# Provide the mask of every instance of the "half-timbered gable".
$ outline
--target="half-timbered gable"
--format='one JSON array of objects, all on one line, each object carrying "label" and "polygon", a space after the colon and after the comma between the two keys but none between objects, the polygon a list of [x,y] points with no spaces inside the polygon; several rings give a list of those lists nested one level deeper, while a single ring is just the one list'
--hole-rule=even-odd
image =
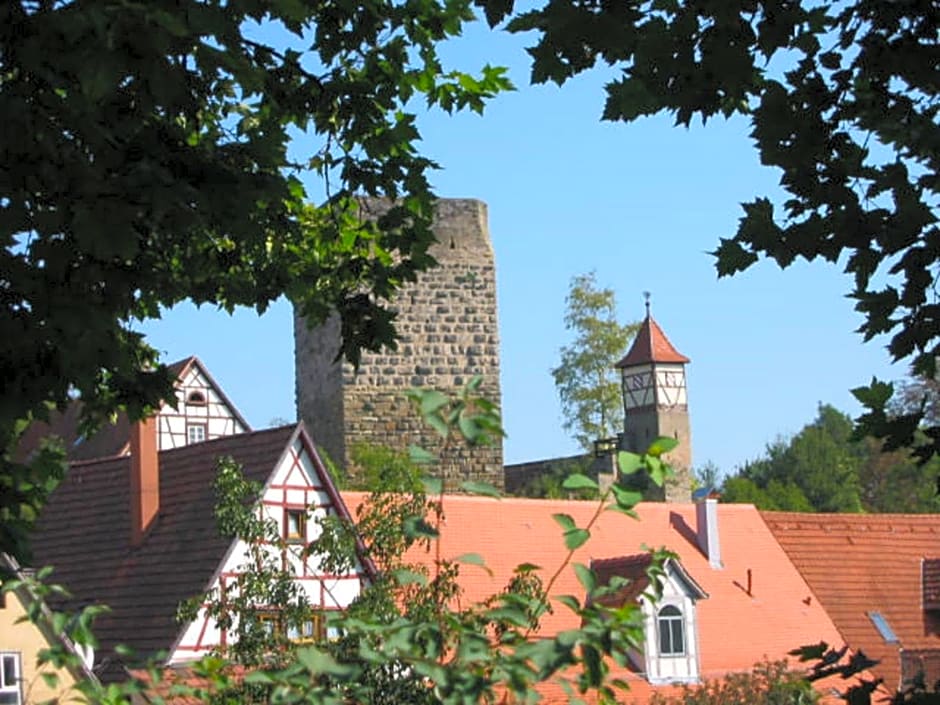
[{"label": "half-timbered gable", "polygon": [[[158,445],[159,450],[167,450],[198,442],[251,431],[251,427],[197,357],[192,356],[167,366],[176,378],[175,406],[167,400],[161,404],[156,417],[159,430]],[[131,425],[125,413],[119,413],[112,423],[104,425],[88,438],[79,431],[82,403],[77,398],[61,411],[54,411],[47,422],[35,422],[26,431],[15,452],[15,458],[20,461],[27,460],[38,448],[43,439],[53,437],[61,439],[69,461],[84,461],[116,456],[126,456],[130,451],[130,437]]]},{"label": "half-timbered gable", "polygon": [[177,373],[175,408],[165,401],[161,406],[158,414],[159,424],[159,449],[164,450],[181,447],[188,444],[246,432],[251,428],[196,356],[192,356],[171,366]]},{"label": "half-timbered gable", "polygon": [[[234,577],[244,560],[244,547],[236,539],[219,535],[214,512],[217,497],[213,487],[219,458],[228,457],[240,465],[245,478],[264,487],[257,509],[281,522],[285,529],[304,527],[298,541],[315,537],[317,516],[330,512],[348,515],[302,424],[229,436],[150,454],[146,449],[156,447],[156,437],[146,440],[148,432],[156,436],[156,424],[142,424],[132,436],[132,455],[72,463],[67,477],[52,495],[39,520],[33,546],[36,566],[54,565],[56,580],[67,586],[74,596],[59,606],[67,609],[90,604],[106,604],[112,609],[95,623],[100,644],[94,668],[105,681],[122,677],[127,662],[114,650],[118,644],[128,645],[140,659],[162,652],[170,655],[166,662],[178,662],[197,657],[225,639],[201,614],[192,625],[176,621],[180,604]],[[323,575],[316,556],[294,563],[297,577],[317,609],[342,609],[357,595],[367,573],[359,566],[347,575]],[[310,515],[296,514],[309,505]]]},{"label": "half-timbered gable", "polygon": [[[273,470],[263,491],[259,509],[280,528],[288,547],[283,558],[302,587],[313,618],[319,619],[323,612],[344,609],[359,595],[365,573],[359,564],[350,572],[340,575],[325,573],[319,568],[320,558],[316,553],[304,558],[302,549],[319,535],[321,518],[328,515],[348,515],[306,433],[298,432],[285,447]],[[168,663],[177,663],[198,657],[229,640],[230,636],[222,633],[203,610],[193,622],[182,627]],[[237,580],[248,558],[247,548],[242,541],[235,541],[231,546],[209,588],[224,591],[227,585]]]}]

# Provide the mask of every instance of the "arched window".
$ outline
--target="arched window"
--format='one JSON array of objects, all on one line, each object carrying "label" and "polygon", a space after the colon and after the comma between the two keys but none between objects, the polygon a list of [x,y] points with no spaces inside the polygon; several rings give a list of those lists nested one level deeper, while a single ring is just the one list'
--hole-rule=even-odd
[{"label": "arched window", "polygon": [[202,392],[198,391],[191,391],[188,396],[186,402],[189,405],[206,405],[206,397]]},{"label": "arched window", "polygon": [[673,605],[667,605],[658,612],[657,623],[659,638],[659,653],[664,656],[673,655],[683,655],[685,651],[684,621],[681,610]]}]

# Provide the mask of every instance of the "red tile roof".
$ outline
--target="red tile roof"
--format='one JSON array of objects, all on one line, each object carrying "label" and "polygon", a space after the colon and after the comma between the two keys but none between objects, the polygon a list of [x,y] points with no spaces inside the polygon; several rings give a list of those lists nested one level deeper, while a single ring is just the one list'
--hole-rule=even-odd
[{"label": "red tile roof", "polygon": [[[884,678],[889,689],[896,689],[901,681],[903,654],[933,654],[934,671],[927,674],[930,683],[940,677],[940,664],[936,663],[940,648],[940,616],[923,608],[923,562],[940,555],[940,515],[851,515],[762,512],[765,521],[830,615],[849,646],[881,662],[872,672]],[[898,638],[898,643],[887,643],[869,616],[879,611]]]},{"label": "red tile roof", "polygon": [[620,368],[656,362],[684,364],[690,362],[689,358],[677,351],[651,315],[647,315],[638,332],[628,353],[615,366]]},{"label": "red tile roof", "polygon": [[[645,545],[653,547],[665,546],[677,553],[682,566],[709,597],[698,602],[698,634],[701,658],[700,671],[704,679],[719,677],[730,672],[745,671],[764,658],[779,659],[798,646],[823,641],[839,646],[842,639],[829,617],[770,532],[757,510],[751,505],[718,505],[723,569],[712,569],[695,539],[696,513],[694,504],[643,503],[638,506],[639,522],[614,512],[603,512],[592,532],[592,539],[576,551],[573,560],[588,565],[591,561],[640,553]],[[541,567],[540,574],[546,582],[565,557],[560,527],[551,516],[556,513],[570,514],[579,526],[585,526],[596,509],[595,502],[506,498],[501,500],[450,494],[443,499],[445,517],[441,530],[441,554],[447,559],[474,552],[482,556],[489,571],[474,565],[462,565],[459,582],[463,590],[461,602],[478,601],[503,589],[518,564],[531,563]],[[543,618],[539,635],[551,635],[576,626],[569,610],[559,607]],[[552,590],[553,594],[584,595],[573,570],[565,570]],[[635,690],[623,702],[645,702],[652,688],[638,673],[626,675]],[[354,513],[365,497],[362,493],[344,492],[344,500]],[[409,557],[432,566],[434,555],[414,550]],[[751,593],[746,592],[750,576]]]},{"label": "red tile roof", "polygon": [[129,473],[130,457],[122,456],[72,464],[64,482],[54,491],[38,522],[33,542],[35,566],[54,565],[53,580],[65,585],[75,597],[60,606],[72,609],[92,603],[108,605],[112,611],[98,619],[94,630],[102,644],[95,662],[104,665],[103,677],[115,676],[113,646],[123,642],[145,656],[170,647],[181,628],[174,618],[180,602],[207,589],[233,540],[218,534],[214,512],[215,497],[212,487],[218,457],[231,456],[242,465],[247,479],[263,483],[302,426],[286,427],[225,437],[160,453],[160,513],[141,547],[130,548]]}]

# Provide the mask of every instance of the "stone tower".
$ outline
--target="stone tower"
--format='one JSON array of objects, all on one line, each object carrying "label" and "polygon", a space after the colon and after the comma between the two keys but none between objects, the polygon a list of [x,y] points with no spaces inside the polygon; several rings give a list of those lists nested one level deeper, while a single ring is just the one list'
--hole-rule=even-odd
[{"label": "stone tower", "polygon": [[647,314],[627,355],[615,365],[621,370],[625,415],[624,432],[621,442],[623,450],[639,453],[645,452],[655,437],[666,436],[676,438],[680,445],[665,457],[675,470],[675,477],[667,483],[661,499],[672,502],[687,502],[691,500],[691,473],[692,453],[685,366],[691,361],[675,349],[651,315],[647,304]]},{"label": "stone tower", "polygon": [[[434,450],[438,438],[419,419],[403,392],[417,386],[450,392],[460,389],[476,374],[484,375],[479,394],[498,404],[501,400],[494,257],[488,229],[486,204],[473,199],[444,199],[437,201],[433,229],[438,241],[430,250],[440,265],[419,275],[416,283],[402,287],[392,305],[397,311],[398,350],[377,353],[364,352],[357,372],[347,363],[334,362],[339,344],[339,323],[337,319],[310,330],[303,319],[294,316],[297,417],[303,419],[316,443],[336,462],[349,468],[352,448],[359,442],[405,449],[412,443]],[[503,487],[503,450],[499,440],[496,445],[462,450],[455,460],[435,473],[454,480],[474,479]]]}]

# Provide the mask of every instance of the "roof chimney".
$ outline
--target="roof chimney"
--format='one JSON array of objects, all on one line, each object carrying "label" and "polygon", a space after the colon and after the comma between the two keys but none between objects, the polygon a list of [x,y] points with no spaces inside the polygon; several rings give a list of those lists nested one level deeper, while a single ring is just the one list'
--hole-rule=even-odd
[{"label": "roof chimney", "polygon": [[130,505],[131,531],[130,538],[131,546],[140,546],[145,536],[159,510],[159,465],[157,445],[157,417],[151,417],[132,424],[130,438]]},{"label": "roof chimney", "polygon": [[716,498],[707,495],[696,498],[696,514],[697,524],[696,531],[698,545],[707,558],[711,567],[715,569],[722,569],[718,523],[718,502]]}]

